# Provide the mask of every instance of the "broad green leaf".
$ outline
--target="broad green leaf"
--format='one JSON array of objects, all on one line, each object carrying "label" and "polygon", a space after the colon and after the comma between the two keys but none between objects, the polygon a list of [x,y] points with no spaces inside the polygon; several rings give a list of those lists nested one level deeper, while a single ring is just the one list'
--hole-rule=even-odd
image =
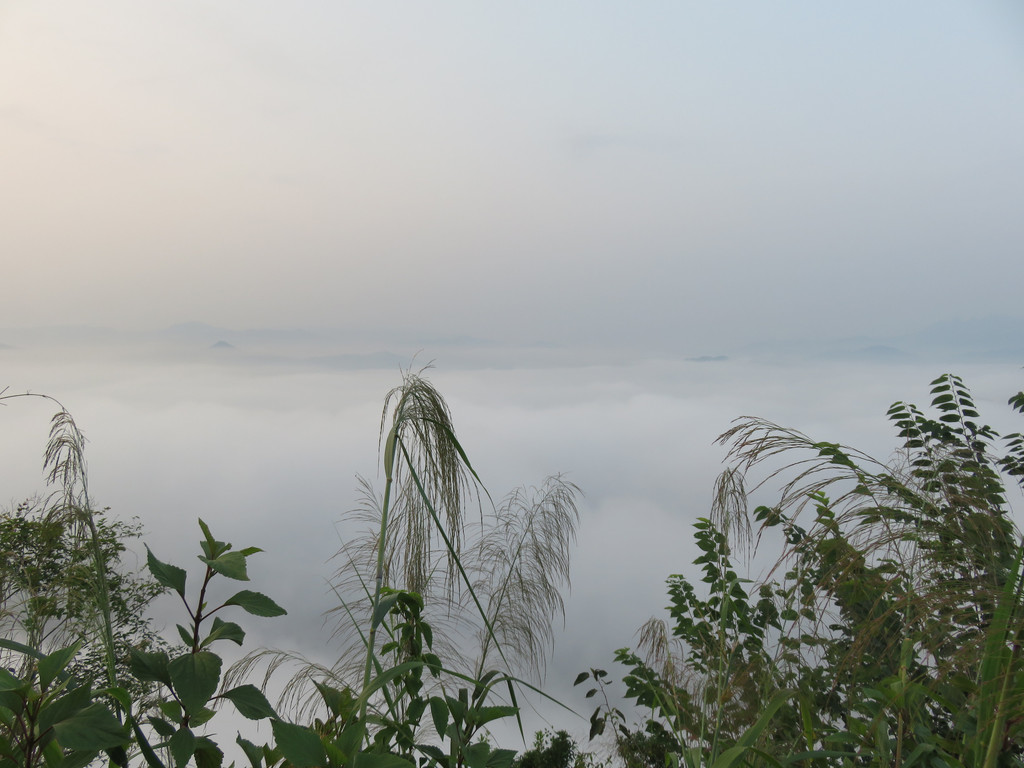
[{"label": "broad green leaf", "polygon": [[326,756],[323,746],[318,735],[314,732],[307,728],[275,719],[271,721],[274,736],[277,746],[281,751],[286,759],[296,768],[315,768],[324,765]]},{"label": "broad green leaf", "polygon": [[107,695],[114,699],[124,712],[129,712],[132,708],[132,697],[126,689],[122,687],[106,687],[97,692],[102,693]]},{"label": "broad green leaf", "polygon": [[253,615],[264,617],[274,617],[284,615],[288,613],[267,596],[257,592],[246,590],[242,590],[227,600],[223,605],[236,605]]},{"label": "broad green leaf", "polygon": [[125,744],[129,741],[125,728],[103,704],[96,702],[72,716],[53,725],[55,735],[61,746],[66,749],[79,750],[101,750]]},{"label": "broad green leaf", "polygon": [[262,748],[247,740],[238,734],[235,742],[240,746],[253,768],[262,768],[263,752]]},{"label": "broad green leaf", "polygon": [[93,703],[93,694],[89,686],[83,686],[71,690],[45,705],[39,715],[38,727],[40,732],[45,732],[56,723],[71,718],[85,709]]},{"label": "broad green leaf", "polygon": [[211,707],[204,707],[197,712],[190,713],[190,725],[194,727],[198,727],[211,720],[216,713]]},{"label": "broad green leaf", "polygon": [[494,706],[480,707],[473,712],[473,718],[474,724],[478,726],[486,724],[495,720],[514,716],[518,711],[517,707],[504,705],[502,706]]},{"label": "broad green leaf", "polygon": [[196,742],[195,736],[189,728],[183,727],[176,731],[169,739],[168,744],[173,760],[174,764],[177,768],[183,768],[192,757],[195,750]]},{"label": "broad green leaf", "polygon": [[39,684],[40,690],[47,691],[51,684],[67,667],[78,651],[81,646],[81,641],[72,645],[49,654],[39,661],[38,666]]},{"label": "broad green leaf", "polygon": [[183,713],[180,705],[178,702],[171,700],[166,700],[158,703],[158,707],[163,714],[170,720],[176,722],[181,720]]},{"label": "broad green leaf", "polygon": [[24,682],[11,673],[8,669],[0,666],[0,691],[16,691],[24,687],[28,688],[28,683]]},{"label": "broad green leaf", "polygon": [[348,720],[353,712],[355,701],[350,688],[337,689],[315,681],[312,681],[331,713],[338,716],[344,720]]},{"label": "broad green leaf", "polygon": [[366,734],[366,728],[364,723],[358,719],[352,718],[344,727],[341,734],[335,741],[336,746],[344,755],[353,755],[358,752],[365,740]]},{"label": "broad green leaf", "polygon": [[147,545],[147,565],[154,578],[161,584],[172,589],[184,599],[187,574],[185,570],[179,567],[161,562],[155,557]]},{"label": "broad green leaf", "polygon": [[487,768],[510,768],[514,761],[516,756],[516,750],[498,748],[492,751],[487,760]]},{"label": "broad green leaf", "polygon": [[430,699],[430,707],[432,720],[436,730],[439,735],[443,735],[446,731],[448,723],[449,714],[448,705],[441,697],[435,696]]},{"label": "broad green leaf", "polygon": [[397,755],[372,753],[357,753],[352,762],[353,768],[415,768],[414,764],[404,758]]},{"label": "broad green leaf", "polygon": [[480,742],[463,747],[462,754],[465,764],[470,768],[486,768],[488,758],[490,754],[490,746],[485,742]]},{"label": "broad green leaf", "polygon": [[211,739],[204,737],[198,737],[194,757],[197,768],[221,768],[224,756],[222,751]]},{"label": "broad green leaf", "polygon": [[257,720],[264,718],[277,716],[269,702],[261,691],[253,685],[246,684],[224,692],[221,696],[231,701],[242,715],[248,719]]},{"label": "broad green leaf", "polygon": [[205,563],[218,573],[224,576],[235,580],[248,581],[249,579],[246,568],[246,558],[241,552],[229,551],[213,559],[206,557],[198,556],[198,559]]},{"label": "broad green leaf", "polygon": [[176,731],[175,727],[165,720],[151,715],[147,720],[152,728],[163,738],[168,738],[173,735]]},{"label": "broad green leaf", "polygon": [[240,646],[243,644],[245,633],[239,625],[233,622],[225,622],[218,617],[214,617],[213,625],[209,634],[201,643],[201,647],[205,647],[217,640],[229,640]]},{"label": "broad green leaf", "polygon": [[168,665],[168,669],[174,689],[188,713],[195,713],[202,709],[214,694],[219,684],[222,660],[217,656],[207,651],[201,651],[193,654],[186,654],[170,661]]},{"label": "broad green leaf", "polygon": [[171,679],[168,669],[169,659],[167,653],[161,651],[155,652],[147,652],[132,648],[130,652],[130,668],[134,676],[141,681],[155,681],[171,686]]}]

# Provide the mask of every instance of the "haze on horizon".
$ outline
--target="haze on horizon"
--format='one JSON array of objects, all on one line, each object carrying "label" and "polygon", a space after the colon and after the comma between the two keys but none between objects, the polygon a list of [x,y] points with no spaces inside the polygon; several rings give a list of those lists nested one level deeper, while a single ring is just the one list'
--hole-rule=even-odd
[{"label": "haze on horizon", "polygon": [[476,336],[508,343],[616,343],[658,350],[769,338],[843,336],[919,329],[940,321],[999,313],[1020,317],[1024,232],[1024,13],[1012,2],[746,3],[389,4],[385,3],[101,2],[0,3],[0,201],[5,292],[0,328],[82,324],[154,329],[193,319],[226,327],[346,328]]}]

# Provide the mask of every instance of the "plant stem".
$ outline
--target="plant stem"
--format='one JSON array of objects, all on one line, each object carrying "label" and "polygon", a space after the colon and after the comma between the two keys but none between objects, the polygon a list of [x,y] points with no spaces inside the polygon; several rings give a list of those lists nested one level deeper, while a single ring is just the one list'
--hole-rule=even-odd
[{"label": "plant stem", "polygon": [[[371,612],[371,621],[367,641],[367,649],[362,691],[367,691],[371,682],[376,635],[378,623],[377,614],[382,590],[387,528],[391,493],[393,483],[395,450],[398,439],[397,430],[394,426],[388,435],[385,450],[385,466],[386,478],[378,544],[375,584]],[[360,721],[365,722],[366,710],[368,702],[364,699],[360,710]]]}]

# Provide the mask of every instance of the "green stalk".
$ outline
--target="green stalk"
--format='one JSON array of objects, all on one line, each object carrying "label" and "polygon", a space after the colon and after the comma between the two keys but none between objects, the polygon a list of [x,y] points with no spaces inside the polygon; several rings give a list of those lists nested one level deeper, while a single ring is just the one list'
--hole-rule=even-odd
[{"label": "green stalk", "polygon": [[[989,628],[979,672],[979,697],[976,703],[981,738],[988,737],[983,759],[979,764],[984,768],[994,768],[1000,753],[1005,727],[1008,719],[1013,687],[1020,658],[1021,648],[1015,639],[1024,582],[1022,563],[1024,556],[1024,541],[1018,547],[1013,576],[1007,582]],[[982,744],[980,740],[974,747],[976,764]],[[993,695],[993,683],[999,682],[998,694]],[[1008,647],[1008,641],[1012,641],[1012,648]],[[984,716],[985,726],[980,728]]]},{"label": "green stalk", "polygon": [[[383,584],[384,562],[391,490],[393,484],[395,448],[398,438],[397,421],[386,438],[384,459],[386,478],[384,496],[381,513],[381,520],[378,544],[376,573],[374,591],[372,599],[371,622],[367,640],[367,650],[363,682],[363,691],[369,689],[375,655],[374,651],[377,628],[382,619],[377,616]],[[360,721],[365,722],[367,700],[363,699],[360,713]]]}]

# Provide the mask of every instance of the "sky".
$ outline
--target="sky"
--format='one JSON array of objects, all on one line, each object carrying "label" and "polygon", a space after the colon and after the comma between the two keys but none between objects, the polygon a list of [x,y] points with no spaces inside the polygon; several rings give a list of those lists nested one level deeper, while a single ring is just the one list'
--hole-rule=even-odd
[{"label": "sky", "polygon": [[738,344],[754,334],[774,338],[872,333],[999,311],[1018,316],[1024,234],[1024,12],[1012,2],[811,3],[556,3],[479,4],[104,2],[0,3],[0,129],[5,301],[0,309],[0,327],[79,324],[152,329],[192,320],[228,327],[337,327],[473,337],[512,343],[621,344],[659,351]]},{"label": "sky", "polygon": [[[492,496],[560,471],[584,490],[572,590],[548,675],[550,692],[583,709],[570,681],[588,666],[611,667],[613,649],[631,644],[638,625],[664,607],[664,578],[692,567],[692,521],[706,513],[725,450],[713,441],[739,415],[756,415],[885,457],[895,443],[884,412],[897,399],[927,404],[929,381],[949,369],[964,376],[994,427],[1016,432],[1005,399],[1021,388],[1024,263],[1024,10],[1011,1],[826,4],[812,2],[304,3],[107,1],[35,3],[0,1],[0,389],[49,393],[65,403],[87,435],[92,497],[118,515],[138,515],[154,548],[168,561],[191,562],[201,516],[223,539],[268,550],[253,562],[254,584],[290,610],[291,620],[246,624],[255,642],[330,656],[320,613],[333,605],[326,581],[357,494],[357,473],[378,481],[377,432],[384,395],[408,368],[434,361],[430,375],[451,404],[460,436]],[[50,403],[17,399],[0,410],[0,506],[38,492]],[[585,737],[588,727],[548,710],[547,717]],[[249,329],[304,330],[304,334],[250,333]]]}]

